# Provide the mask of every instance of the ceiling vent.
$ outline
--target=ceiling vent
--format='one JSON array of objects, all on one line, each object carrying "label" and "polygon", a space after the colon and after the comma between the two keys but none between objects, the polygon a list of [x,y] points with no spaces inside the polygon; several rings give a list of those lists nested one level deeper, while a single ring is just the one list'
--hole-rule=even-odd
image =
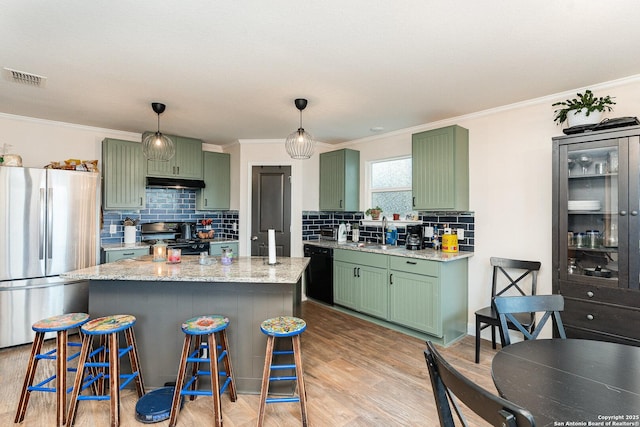
[{"label": "ceiling vent", "polygon": [[16,70],[4,67],[6,68],[3,69],[6,79],[13,82],[18,83],[39,87],[44,87],[48,78],[34,74]]}]

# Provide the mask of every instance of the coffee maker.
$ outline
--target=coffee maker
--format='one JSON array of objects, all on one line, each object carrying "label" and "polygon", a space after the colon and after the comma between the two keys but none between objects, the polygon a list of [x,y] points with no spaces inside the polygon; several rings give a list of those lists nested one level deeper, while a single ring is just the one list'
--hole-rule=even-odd
[{"label": "coffee maker", "polygon": [[423,249],[423,229],[421,225],[408,225],[407,228],[406,249],[411,250],[419,250]]}]

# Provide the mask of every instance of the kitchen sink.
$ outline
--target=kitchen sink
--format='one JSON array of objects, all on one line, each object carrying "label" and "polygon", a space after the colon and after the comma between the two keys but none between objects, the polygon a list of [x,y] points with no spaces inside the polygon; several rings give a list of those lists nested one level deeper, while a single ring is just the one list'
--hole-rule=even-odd
[{"label": "kitchen sink", "polygon": [[365,249],[380,250],[394,250],[403,249],[405,246],[383,245],[375,243],[351,242],[350,242],[340,244],[340,246],[359,248]]}]

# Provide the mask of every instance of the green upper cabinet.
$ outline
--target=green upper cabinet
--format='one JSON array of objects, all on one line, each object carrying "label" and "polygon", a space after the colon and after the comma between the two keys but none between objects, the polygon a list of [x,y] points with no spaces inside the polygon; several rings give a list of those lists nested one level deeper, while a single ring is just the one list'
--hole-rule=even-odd
[{"label": "green upper cabinet", "polygon": [[359,151],[347,149],[333,151],[320,154],[320,174],[319,209],[329,211],[359,211],[359,171],[360,155]]},{"label": "green upper cabinet", "polygon": [[455,125],[447,127],[419,133],[412,135],[412,170],[413,192],[413,209],[418,210],[468,211],[469,207],[469,166],[468,143],[468,130],[459,126]]},{"label": "green upper cabinet", "polygon": [[102,143],[102,166],[103,188],[103,209],[108,210],[130,209],[137,210],[145,207],[145,161],[143,157],[141,144],[137,142],[109,139],[105,139]]},{"label": "green upper cabinet", "polygon": [[230,206],[230,155],[226,153],[209,152],[205,151],[203,154],[203,172],[205,184],[205,188],[197,191],[196,196],[196,210],[229,210]]},{"label": "green upper cabinet", "polygon": [[[203,160],[202,141],[198,139],[169,135],[165,135],[173,141],[176,147],[176,152],[174,157],[167,162],[147,160],[147,176],[164,177],[170,177],[190,179],[203,179]],[[143,140],[148,133],[143,134]]]}]

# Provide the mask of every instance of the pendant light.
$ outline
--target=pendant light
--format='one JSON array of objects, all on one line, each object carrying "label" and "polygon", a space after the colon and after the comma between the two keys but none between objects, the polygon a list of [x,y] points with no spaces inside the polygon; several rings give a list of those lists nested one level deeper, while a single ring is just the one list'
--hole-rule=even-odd
[{"label": "pendant light", "polygon": [[308,159],[314,154],[314,143],[312,135],[305,131],[302,126],[302,112],[307,106],[307,99],[295,99],[294,103],[296,107],[300,112],[300,126],[297,130],[293,132],[287,137],[285,145],[287,153],[294,159]]},{"label": "pendant light", "polygon": [[171,139],[160,132],[160,115],[164,112],[166,107],[165,104],[155,102],[151,104],[153,110],[158,116],[158,129],[155,133],[147,135],[143,140],[143,152],[146,159],[156,161],[169,161],[175,154],[175,147],[174,143]]}]

